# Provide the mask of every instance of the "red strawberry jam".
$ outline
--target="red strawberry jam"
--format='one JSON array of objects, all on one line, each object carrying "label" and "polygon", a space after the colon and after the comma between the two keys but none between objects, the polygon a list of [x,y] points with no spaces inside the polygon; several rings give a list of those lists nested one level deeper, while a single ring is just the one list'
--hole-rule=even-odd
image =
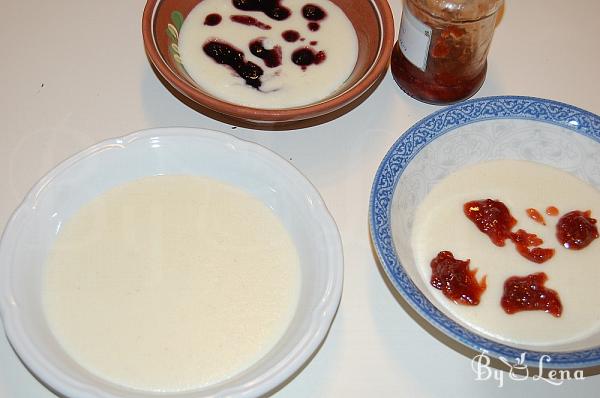
[{"label": "red strawberry jam", "polygon": [[469,270],[470,259],[464,261],[455,259],[452,253],[448,251],[441,251],[431,262],[432,275],[430,283],[434,287],[442,291],[444,295],[458,304],[471,305],[475,305],[479,304],[481,295],[486,288],[486,277],[484,276],[479,283],[475,277],[477,270]]},{"label": "red strawberry jam", "polygon": [[597,226],[596,227],[597,220],[590,217],[592,215],[590,210],[584,212],[576,210],[563,215],[559,220],[556,226],[556,235],[559,242],[567,249],[578,250],[585,248],[595,239],[599,237]]},{"label": "red strawberry jam", "polygon": [[554,254],[554,249],[542,248],[538,247],[530,248],[532,246],[538,246],[543,244],[543,240],[534,234],[531,234],[520,228],[516,233],[511,233],[510,237],[515,245],[518,252],[524,257],[531,261],[539,264],[549,260]]},{"label": "red strawberry jam", "polygon": [[526,209],[526,212],[529,217],[530,218],[538,223],[543,224],[541,225],[546,225],[543,215],[537,210],[533,208],[530,208]]},{"label": "red strawberry jam", "polygon": [[545,288],[544,284],[548,278],[545,273],[541,272],[528,275],[523,277],[515,276],[508,278],[504,284],[504,291],[501,300],[501,306],[507,314],[512,314],[522,311],[530,311],[537,310],[549,313],[556,317],[560,317],[562,312],[562,305],[557,292],[551,289]]},{"label": "red strawberry jam", "polygon": [[463,209],[466,216],[478,227],[480,231],[488,235],[492,242],[498,246],[505,246],[505,240],[510,238],[511,230],[517,221],[512,216],[504,203],[496,200],[486,199],[485,200],[471,201],[464,204]]}]

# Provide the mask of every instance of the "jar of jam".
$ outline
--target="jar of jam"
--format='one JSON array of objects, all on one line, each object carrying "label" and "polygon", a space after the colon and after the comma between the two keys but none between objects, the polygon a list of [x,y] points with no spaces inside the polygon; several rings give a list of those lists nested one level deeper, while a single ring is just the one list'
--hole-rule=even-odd
[{"label": "jar of jam", "polygon": [[421,101],[434,104],[448,104],[468,98],[477,92],[485,78],[487,67],[487,56],[494,31],[498,12],[504,0],[405,0],[400,28],[399,37],[392,54],[391,65],[392,73],[398,85],[409,95]]}]

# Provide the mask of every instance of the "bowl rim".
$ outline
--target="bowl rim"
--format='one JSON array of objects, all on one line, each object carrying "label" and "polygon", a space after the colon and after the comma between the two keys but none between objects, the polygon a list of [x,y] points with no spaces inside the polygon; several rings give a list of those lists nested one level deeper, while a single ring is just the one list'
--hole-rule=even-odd
[{"label": "bowl rim", "polygon": [[180,93],[196,103],[209,109],[225,115],[254,122],[281,122],[301,120],[321,116],[339,109],[356,99],[374,85],[387,68],[393,47],[395,34],[393,16],[392,11],[387,0],[368,0],[372,5],[378,17],[380,37],[376,59],[359,81],[346,90],[322,101],[298,107],[278,109],[255,108],[239,105],[219,99],[196,89],[174,72],[159,52],[153,32],[156,12],[162,0],[147,0],[142,17],[142,34],[145,51],[151,63],[165,80]]},{"label": "bowl rim", "polygon": [[570,351],[540,351],[516,347],[494,341],[479,334],[455,322],[438,309],[416,286],[405,270],[398,257],[393,241],[391,229],[391,213],[392,199],[401,176],[409,163],[428,143],[457,127],[481,121],[499,119],[523,119],[556,125],[587,137],[600,143],[600,116],[572,105],[552,100],[526,96],[490,96],[465,101],[434,112],[414,124],[400,136],[387,152],[377,169],[372,186],[369,202],[369,230],[378,260],[394,288],[411,307],[426,321],[447,336],[461,344],[481,353],[500,359],[525,359],[520,364],[536,367],[551,354],[550,367],[564,369],[583,368],[600,365],[600,346],[594,348]]},{"label": "bowl rim", "polygon": [[[102,141],[83,150],[61,162],[38,181],[31,189],[9,219],[0,239],[0,315],[8,341],[26,366],[44,385],[68,397],[89,398],[115,398],[119,397],[96,386],[83,383],[57,367],[43,355],[30,339],[21,321],[18,304],[14,298],[10,281],[10,271],[13,266],[12,257],[16,240],[20,233],[19,225],[35,208],[38,195],[56,178],[79,162],[101,151],[124,149],[130,144],[143,140],[150,140],[160,137],[176,137],[189,139],[216,140],[243,153],[254,153],[259,156],[268,158],[279,165],[278,170],[284,170],[293,177],[296,184],[303,184],[304,197],[311,204],[315,217],[320,220],[326,251],[325,256],[329,265],[326,284],[318,303],[311,311],[311,322],[297,344],[266,372],[247,383],[226,388],[210,395],[214,397],[229,396],[257,396],[268,392],[285,382],[309,360],[323,342],[331,326],[341,300],[343,285],[343,252],[341,238],[336,223],[315,186],[294,166],[278,154],[259,144],[238,138],[230,134],[208,129],[176,127],[141,130],[127,135]],[[206,396],[203,390],[214,388],[218,383],[205,388],[181,392],[182,397]],[[130,390],[140,396],[153,395],[159,397],[163,395],[139,390]],[[173,391],[164,396],[177,394]]]}]

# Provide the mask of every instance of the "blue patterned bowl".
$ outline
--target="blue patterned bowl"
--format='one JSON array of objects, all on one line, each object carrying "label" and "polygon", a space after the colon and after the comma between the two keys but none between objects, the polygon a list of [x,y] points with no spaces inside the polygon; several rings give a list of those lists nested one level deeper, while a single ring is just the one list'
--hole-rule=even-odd
[{"label": "blue patterned bowl", "polygon": [[379,261],[396,290],[422,317],[446,335],[468,347],[505,361],[517,361],[520,365],[537,366],[541,361],[552,362],[546,366],[558,369],[584,368],[600,364],[600,333],[578,341],[558,346],[531,347],[500,342],[475,332],[471,328],[464,326],[447,313],[427,291],[426,284],[414,263],[410,241],[412,224],[416,208],[435,184],[446,176],[465,166],[488,160],[501,159],[521,159],[549,165],[567,171],[600,190],[600,117],[576,107],[553,101],[529,97],[503,96],[470,100],[438,111],[418,122],[398,139],[383,159],[374,179],[370,200],[370,230]]}]

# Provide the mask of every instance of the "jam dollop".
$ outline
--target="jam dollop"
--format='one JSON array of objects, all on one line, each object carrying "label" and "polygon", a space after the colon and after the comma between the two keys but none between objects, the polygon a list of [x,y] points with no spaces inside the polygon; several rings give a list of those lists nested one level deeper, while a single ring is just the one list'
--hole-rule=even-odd
[{"label": "jam dollop", "polygon": [[309,22],[307,25],[307,26],[309,30],[315,32],[313,31],[318,31],[320,28],[320,24],[316,22]]},{"label": "jam dollop", "polygon": [[230,66],[238,75],[244,79],[247,84],[257,89],[261,86],[262,83],[260,79],[264,72],[259,66],[250,61],[246,61],[243,52],[226,43],[215,40],[210,40],[204,44],[203,48],[204,52],[216,62],[220,64],[224,64]]},{"label": "jam dollop", "polygon": [[249,47],[251,53],[264,61],[266,66],[270,68],[273,68],[281,65],[282,57],[281,46],[275,46],[271,49],[265,49],[262,39],[257,39],[250,42]]},{"label": "jam dollop", "polygon": [[490,199],[484,199],[486,200],[471,201],[464,204],[463,209],[466,216],[478,227],[480,231],[486,234],[495,245],[504,247],[506,239],[510,238],[512,227],[518,222],[513,218],[505,204],[499,201]]},{"label": "jam dollop", "polygon": [[509,278],[505,281],[503,295],[501,299],[501,306],[507,314],[512,314],[522,311],[540,310],[551,314],[556,317],[560,317],[562,312],[562,305],[557,292],[543,286],[548,278],[545,273],[541,272],[528,275],[523,277],[515,276]]},{"label": "jam dollop", "polygon": [[326,55],[324,51],[320,51],[316,52],[312,49],[308,48],[302,48],[295,50],[292,54],[292,62],[301,67],[304,71],[309,66],[313,64],[317,65],[321,63],[326,59]]},{"label": "jam dollop", "polygon": [[210,13],[212,14],[207,15],[204,22],[204,25],[211,26],[215,26],[219,24],[221,22],[222,18],[220,14],[214,13]]},{"label": "jam dollop", "polygon": [[322,8],[317,5],[313,4],[307,4],[302,7],[302,14],[305,19],[312,21],[319,21],[325,18],[327,14],[326,13]]},{"label": "jam dollop", "polygon": [[522,256],[531,261],[539,264],[547,261],[553,257],[555,250],[550,248],[541,248],[539,247],[529,248],[533,246],[540,246],[544,241],[536,235],[529,233],[522,229],[520,229],[515,233],[511,233],[510,237],[515,245],[517,250]]},{"label": "jam dollop", "polygon": [[546,225],[545,219],[544,218],[542,214],[537,210],[533,208],[530,208],[526,209],[526,212],[529,218],[530,218],[538,223],[543,224],[541,225]]},{"label": "jam dollop", "polygon": [[283,32],[282,31],[282,36],[285,41],[290,42],[296,42],[300,37],[300,33],[295,30],[287,30]]},{"label": "jam dollop", "polygon": [[596,227],[597,220],[592,218],[590,209],[584,212],[577,210],[564,214],[559,220],[556,226],[556,235],[559,242],[567,249],[578,250],[585,248],[595,239],[599,237],[597,226]]},{"label": "jam dollop", "polygon": [[481,295],[486,288],[486,277],[484,276],[479,283],[475,277],[477,270],[469,270],[470,259],[464,260],[455,259],[452,253],[448,251],[441,251],[437,255],[431,262],[432,275],[430,282],[432,286],[442,291],[445,296],[457,303],[467,305],[475,305],[479,304]]},{"label": "jam dollop", "polygon": [[266,24],[251,16],[243,15],[231,15],[230,17],[231,21],[242,24],[250,26],[254,26],[264,30],[269,30],[272,28],[270,25]]},{"label": "jam dollop", "polygon": [[232,3],[235,8],[245,11],[259,11],[273,19],[279,21],[287,19],[291,14],[290,9],[281,5],[281,0],[232,0]]},{"label": "jam dollop", "polygon": [[546,214],[550,216],[557,216],[559,213],[559,209],[554,206],[548,206],[546,209]]}]

